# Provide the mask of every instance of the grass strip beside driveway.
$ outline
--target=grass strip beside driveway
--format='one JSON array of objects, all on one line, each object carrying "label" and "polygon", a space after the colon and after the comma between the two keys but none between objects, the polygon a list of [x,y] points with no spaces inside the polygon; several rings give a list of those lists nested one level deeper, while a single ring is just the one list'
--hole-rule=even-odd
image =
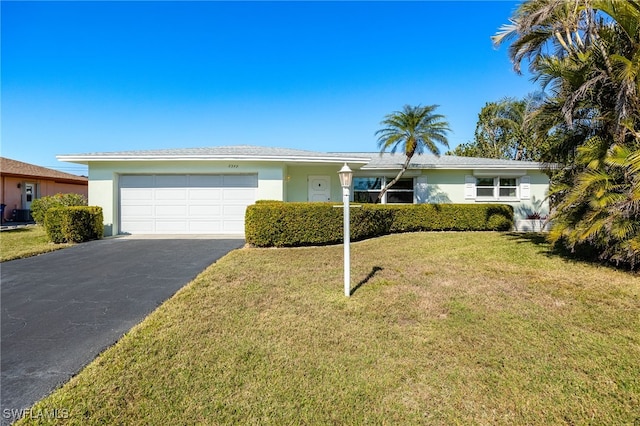
[{"label": "grass strip beside driveway", "polygon": [[39,225],[6,230],[0,231],[0,262],[23,258],[53,251],[71,246],[73,244],[55,244],[50,242],[43,227]]},{"label": "grass strip beside driveway", "polygon": [[[352,278],[359,287],[350,299],[342,294],[342,246],[238,250],[219,260],[59,390],[35,406],[31,413],[68,413],[67,424],[413,424],[632,424],[640,419],[640,277],[602,267],[571,262],[549,255],[546,245],[501,233],[417,233],[383,237],[352,244]],[[52,420],[25,418],[24,423],[46,423]]]}]

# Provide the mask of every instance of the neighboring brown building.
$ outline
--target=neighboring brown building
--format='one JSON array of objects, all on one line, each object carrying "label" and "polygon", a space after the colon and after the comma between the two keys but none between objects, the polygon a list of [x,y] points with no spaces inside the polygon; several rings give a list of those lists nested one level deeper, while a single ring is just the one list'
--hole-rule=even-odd
[{"label": "neighboring brown building", "polygon": [[0,157],[0,203],[4,204],[3,221],[14,218],[14,210],[16,210],[18,220],[24,219],[26,211],[30,210],[31,203],[34,199],[59,193],[77,193],[88,197],[88,179],[84,177],[6,158]]}]

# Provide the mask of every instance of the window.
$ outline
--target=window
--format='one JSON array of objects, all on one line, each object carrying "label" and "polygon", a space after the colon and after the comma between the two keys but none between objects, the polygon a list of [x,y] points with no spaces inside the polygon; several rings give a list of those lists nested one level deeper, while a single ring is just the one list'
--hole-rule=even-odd
[{"label": "window", "polygon": [[514,198],[517,197],[517,193],[516,178],[498,178],[499,184],[498,189],[499,193],[499,197],[510,197]]},{"label": "window", "polygon": [[476,183],[476,197],[494,197],[494,178],[477,178]]},{"label": "window", "polygon": [[401,203],[412,204],[414,196],[413,189],[413,178],[401,178],[387,191],[386,196],[386,203]]},{"label": "window", "polygon": [[[376,177],[354,177],[353,182],[353,198],[354,202],[365,203],[375,203],[383,186],[394,178]],[[413,203],[414,199],[413,178],[402,178],[388,190],[382,200],[383,203]]]},{"label": "window", "polygon": [[354,202],[365,203],[375,203],[383,185],[382,182],[383,178],[363,177],[354,177],[353,182]]},{"label": "window", "polygon": [[517,178],[494,177],[478,177],[475,182],[476,192],[476,198],[518,198],[517,189]]}]

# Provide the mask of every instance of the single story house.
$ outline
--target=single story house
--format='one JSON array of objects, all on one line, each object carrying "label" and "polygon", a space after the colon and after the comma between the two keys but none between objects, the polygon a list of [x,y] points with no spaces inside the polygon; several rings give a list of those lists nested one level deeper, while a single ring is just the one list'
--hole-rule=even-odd
[{"label": "single story house", "polygon": [[13,219],[20,221],[26,221],[30,219],[29,211],[33,200],[41,197],[54,195],[58,193],[76,193],[88,197],[88,178],[67,173],[7,158],[0,157],[0,202],[5,206],[4,208],[2,220]]},{"label": "single story house", "polygon": [[[345,162],[354,172],[351,194],[353,202],[374,202],[383,184],[397,175],[405,158],[403,154],[357,153],[327,153],[302,150],[241,145],[202,148],[90,153],[58,156],[58,160],[89,165],[89,204],[103,207],[105,235],[128,234],[244,234],[244,209],[257,200],[279,200],[288,202],[317,201],[342,203],[342,191],[337,172]],[[549,209],[546,197],[550,181],[539,163],[529,162],[449,156],[415,155],[406,174],[383,198],[382,203],[506,203],[514,207],[517,218],[525,218],[532,213],[547,214]]]}]

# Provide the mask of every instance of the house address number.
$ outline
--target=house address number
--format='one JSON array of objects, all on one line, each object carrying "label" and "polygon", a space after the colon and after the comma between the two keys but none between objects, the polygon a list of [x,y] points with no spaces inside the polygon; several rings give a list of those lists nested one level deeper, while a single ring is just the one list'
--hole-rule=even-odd
[{"label": "house address number", "polygon": [[232,168],[235,169],[239,168],[239,165],[235,164],[230,164],[229,163],[228,168]]}]

